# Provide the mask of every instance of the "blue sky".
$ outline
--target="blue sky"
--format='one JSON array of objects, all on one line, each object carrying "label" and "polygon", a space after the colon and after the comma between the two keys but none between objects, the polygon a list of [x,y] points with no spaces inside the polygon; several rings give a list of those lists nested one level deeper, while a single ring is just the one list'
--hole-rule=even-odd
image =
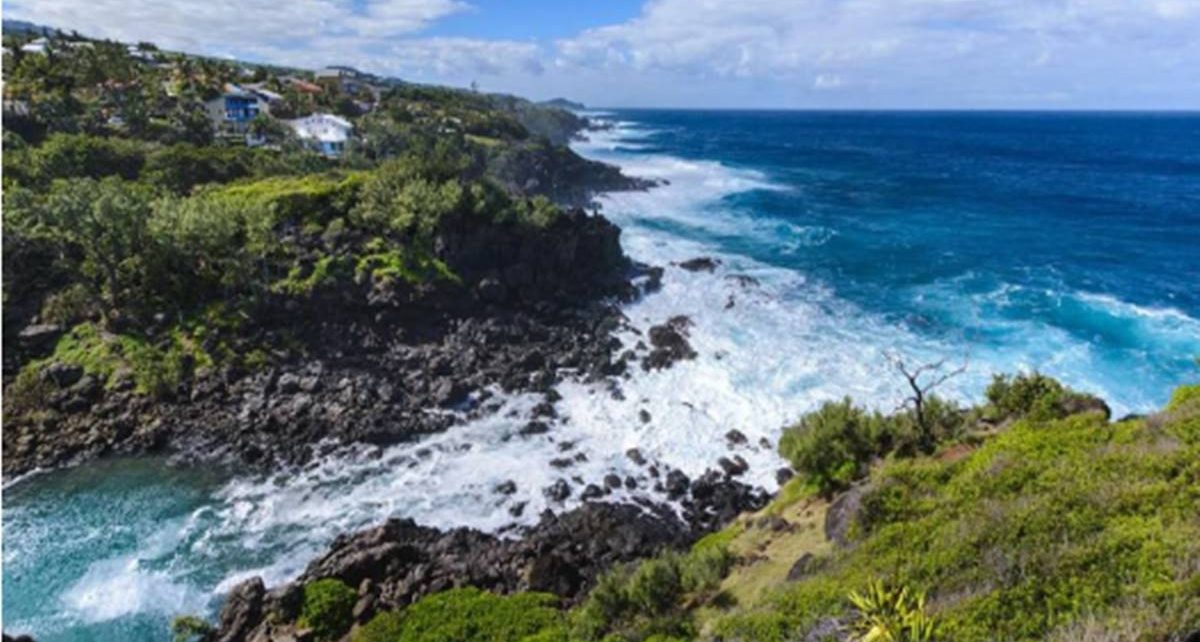
[{"label": "blue sky", "polygon": [[597,106],[820,108],[1199,109],[1200,101],[1200,0],[593,0],[574,2],[543,0],[291,0],[286,4],[273,0],[7,0],[4,15],[122,40],[150,40],[172,49],[313,68],[328,64],[345,64],[410,80],[464,86],[476,81],[481,88],[541,98],[564,96]]}]

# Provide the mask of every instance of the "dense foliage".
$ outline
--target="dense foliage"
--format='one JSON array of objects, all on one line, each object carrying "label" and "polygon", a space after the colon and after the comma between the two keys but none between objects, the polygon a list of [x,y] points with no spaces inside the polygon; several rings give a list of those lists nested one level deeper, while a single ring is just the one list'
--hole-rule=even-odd
[{"label": "dense foliage", "polygon": [[306,584],[303,589],[303,602],[298,624],[301,628],[310,629],[317,641],[327,641],[339,639],[350,627],[353,622],[352,612],[357,598],[356,592],[341,581],[334,579],[323,579]]},{"label": "dense foliage", "polygon": [[500,596],[473,588],[451,590],[428,596],[402,611],[381,613],[351,635],[352,642],[548,642],[559,639],[564,635],[564,619],[555,596],[541,593],[524,593],[511,596]]}]

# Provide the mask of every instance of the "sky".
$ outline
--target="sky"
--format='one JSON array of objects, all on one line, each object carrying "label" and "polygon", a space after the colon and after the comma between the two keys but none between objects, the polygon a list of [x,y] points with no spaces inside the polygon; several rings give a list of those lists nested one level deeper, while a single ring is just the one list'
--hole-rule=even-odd
[{"label": "sky", "polygon": [[564,96],[597,107],[666,107],[846,109],[1200,109],[1200,0],[289,0],[4,0],[4,16],[124,41],[148,40],[169,49],[311,68],[338,63],[412,81],[478,87],[541,99]]}]

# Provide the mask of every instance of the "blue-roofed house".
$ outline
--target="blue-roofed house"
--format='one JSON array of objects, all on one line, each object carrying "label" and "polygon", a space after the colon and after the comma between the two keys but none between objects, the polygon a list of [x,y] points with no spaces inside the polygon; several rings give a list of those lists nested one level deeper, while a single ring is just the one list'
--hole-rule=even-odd
[{"label": "blue-roofed house", "polygon": [[210,118],[213,122],[218,132],[240,134],[247,130],[251,122],[260,114],[269,114],[268,102],[259,94],[235,84],[227,84],[222,94],[206,103]]}]

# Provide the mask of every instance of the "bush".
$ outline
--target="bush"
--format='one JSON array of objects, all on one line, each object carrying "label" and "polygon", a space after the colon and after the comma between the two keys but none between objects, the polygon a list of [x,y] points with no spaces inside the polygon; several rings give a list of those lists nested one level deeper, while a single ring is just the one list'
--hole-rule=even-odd
[{"label": "bush", "polygon": [[1169,411],[1181,410],[1186,406],[1200,404],[1200,384],[1178,386],[1174,392],[1166,408]]},{"label": "bush", "polygon": [[657,556],[633,566],[620,567],[602,575],[582,606],[573,613],[574,633],[585,640],[618,639],[645,640],[657,635],[666,638],[681,636],[686,638],[694,633],[690,616],[682,606],[688,597],[702,599],[717,588],[730,569],[733,560],[724,542],[712,538],[685,555],[672,551],[665,551]]},{"label": "bush", "polygon": [[853,641],[860,642],[932,642],[935,637],[935,622],[925,611],[925,595],[920,593],[911,594],[907,588],[889,589],[880,580],[870,584],[864,592],[850,592],[849,599],[855,609],[855,617],[851,625]]},{"label": "bush", "polygon": [[171,629],[174,642],[189,642],[196,639],[205,640],[213,633],[213,628],[208,622],[199,617],[191,615],[184,615],[173,618],[171,625]]},{"label": "bush", "polygon": [[1107,407],[1101,401],[1093,397],[1069,389],[1053,378],[1035,372],[1011,377],[997,374],[985,392],[989,403],[984,412],[985,417],[994,420],[1026,418],[1036,421],[1045,421],[1062,418],[1080,410],[1096,410]]},{"label": "bush", "polygon": [[646,614],[661,614],[675,606],[683,592],[683,586],[680,574],[679,556],[670,552],[657,558],[646,561],[639,565],[629,579],[626,590],[631,605]]},{"label": "bush", "polygon": [[380,613],[352,635],[352,642],[523,642],[532,638],[547,642],[564,639],[565,635],[563,614],[557,609],[558,597],[540,593],[524,593],[502,596],[474,588],[462,588],[428,595],[401,612]]},{"label": "bush", "polygon": [[855,405],[847,398],[840,402],[827,402],[819,409],[803,417],[799,423],[785,430],[779,442],[779,452],[799,472],[816,485],[822,494],[828,496],[847,487],[850,483],[864,475],[871,460],[889,451],[894,439],[894,430],[880,415]]},{"label": "bush", "polygon": [[131,141],[113,138],[104,138],[80,134],[53,134],[41,146],[31,149],[25,160],[26,166],[17,170],[30,184],[44,186],[57,179],[85,177],[95,179],[114,176],[132,180],[138,177],[145,159],[142,145]]},{"label": "bush", "polygon": [[353,623],[353,608],[357,599],[357,592],[338,579],[327,578],[306,584],[303,589],[303,603],[300,617],[297,623],[300,627],[311,629],[317,640],[336,640],[346,632]]}]

